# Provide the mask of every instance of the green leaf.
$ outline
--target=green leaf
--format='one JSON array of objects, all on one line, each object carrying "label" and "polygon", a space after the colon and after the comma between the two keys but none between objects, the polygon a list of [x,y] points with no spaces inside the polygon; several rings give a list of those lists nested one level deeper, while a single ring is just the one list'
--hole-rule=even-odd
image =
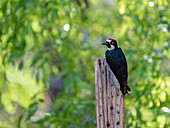
[{"label": "green leaf", "polygon": [[24,63],[21,59],[21,62],[19,64],[19,70],[23,69],[24,65]]}]

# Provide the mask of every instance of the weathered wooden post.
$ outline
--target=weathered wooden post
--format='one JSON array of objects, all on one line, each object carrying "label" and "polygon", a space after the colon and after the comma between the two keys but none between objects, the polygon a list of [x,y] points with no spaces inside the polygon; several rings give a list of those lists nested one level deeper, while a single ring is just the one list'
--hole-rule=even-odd
[{"label": "weathered wooden post", "polygon": [[95,59],[95,88],[96,106],[96,110],[97,124],[97,128],[125,128],[124,111],[124,97],[120,90],[120,86],[118,81],[106,62],[105,59]]}]

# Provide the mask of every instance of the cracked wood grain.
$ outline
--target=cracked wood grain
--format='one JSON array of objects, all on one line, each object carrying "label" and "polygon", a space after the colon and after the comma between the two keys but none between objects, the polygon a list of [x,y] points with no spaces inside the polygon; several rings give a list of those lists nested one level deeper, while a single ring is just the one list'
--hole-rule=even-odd
[{"label": "cracked wood grain", "polygon": [[95,88],[96,106],[96,112],[97,124],[97,128],[125,128],[124,113],[124,96],[121,92],[120,90],[120,86],[118,81],[105,60],[106,59],[95,59]]}]

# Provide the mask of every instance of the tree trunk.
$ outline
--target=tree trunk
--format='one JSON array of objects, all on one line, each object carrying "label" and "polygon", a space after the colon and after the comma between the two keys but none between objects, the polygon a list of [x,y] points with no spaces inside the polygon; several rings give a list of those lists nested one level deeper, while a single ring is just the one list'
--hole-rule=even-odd
[{"label": "tree trunk", "polygon": [[97,124],[97,128],[125,128],[124,113],[124,96],[120,90],[120,85],[118,81],[113,73],[109,67],[107,63],[104,59],[95,59],[95,87],[96,105],[96,110]]}]

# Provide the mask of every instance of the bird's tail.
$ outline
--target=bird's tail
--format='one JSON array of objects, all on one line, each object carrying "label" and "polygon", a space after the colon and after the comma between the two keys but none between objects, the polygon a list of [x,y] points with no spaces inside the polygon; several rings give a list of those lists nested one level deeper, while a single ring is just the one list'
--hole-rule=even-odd
[{"label": "bird's tail", "polygon": [[126,94],[131,93],[131,89],[128,85],[127,82],[124,82],[124,85],[122,89],[123,89],[122,92],[125,96]]},{"label": "bird's tail", "polygon": [[131,90],[128,84],[126,83],[128,82],[124,82],[123,86],[119,86],[122,87],[120,89],[125,96],[126,94],[131,93]]},{"label": "bird's tail", "polygon": [[131,89],[127,84],[127,93],[131,93]]}]

